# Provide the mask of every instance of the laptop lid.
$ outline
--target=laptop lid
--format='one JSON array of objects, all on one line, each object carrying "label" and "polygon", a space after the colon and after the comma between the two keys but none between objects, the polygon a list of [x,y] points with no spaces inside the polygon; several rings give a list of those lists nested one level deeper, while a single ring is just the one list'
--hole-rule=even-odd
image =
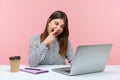
[{"label": "laptop lid", "polygon": [[76,52],[74,60],[72,64],[70,75],[84,74],[86,73],[99,72],[103,71],[107,62],[108,57],[111,49],[112,48],[112,44],[98,44],[94,45],[82,45],[78,46]]}]

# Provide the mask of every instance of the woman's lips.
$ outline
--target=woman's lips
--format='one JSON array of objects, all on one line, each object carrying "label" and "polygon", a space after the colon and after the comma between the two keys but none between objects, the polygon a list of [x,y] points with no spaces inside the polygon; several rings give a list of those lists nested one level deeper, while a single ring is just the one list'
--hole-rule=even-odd
[{"label": "woman's lips", "polygon": [[[60,34],[59,33],[59,31],[57,31],[53,34],[56,35]],[[52,32],[56,31],[54,30],[56,29],[51,29]]]},{"label": "woman's lips", "polygon": [[57,35],[59,33],[57,32],[54,34]]}]

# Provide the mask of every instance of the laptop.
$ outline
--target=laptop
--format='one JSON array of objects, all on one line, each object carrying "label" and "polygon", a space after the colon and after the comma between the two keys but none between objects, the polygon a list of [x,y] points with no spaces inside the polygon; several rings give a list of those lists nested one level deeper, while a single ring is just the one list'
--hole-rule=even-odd
[{"label": "laptop", "polygon": [[71,76],[76,75],[91,73],[100,72],[104,71],[106,63],[107,63],[107,60],[109,56],[111,48],[112,48],[112,44],[97,44],[95,45],[82,45],[78,46],[76,51],[74,59],[72,64],[71,67],[67,67],[57,68],[51,69],[55,72],[56,72],[67,75]]}]

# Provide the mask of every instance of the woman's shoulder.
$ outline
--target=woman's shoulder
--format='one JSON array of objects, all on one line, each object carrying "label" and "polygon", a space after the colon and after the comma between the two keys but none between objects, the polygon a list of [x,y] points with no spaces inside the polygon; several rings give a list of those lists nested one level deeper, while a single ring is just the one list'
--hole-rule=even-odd
[{"label": "woman's shoulder", "polygon": [[71,42],[69,38],[68,40],[68,44],[71,44]]},{"label": "woman's shoulder", "polygon": [[69,38],[68,40],[68,46],[72,46],[72,44]]},{"label": "woman's shoulder", "polygon": [[30,41],[35,41],[40,40],[40,35],[35,35],[31,37]]},{"label": "woman's shoulder", "polygon": [[36,39],[40,38],[40,35],[35,35],[30,38],[32,39]]}]

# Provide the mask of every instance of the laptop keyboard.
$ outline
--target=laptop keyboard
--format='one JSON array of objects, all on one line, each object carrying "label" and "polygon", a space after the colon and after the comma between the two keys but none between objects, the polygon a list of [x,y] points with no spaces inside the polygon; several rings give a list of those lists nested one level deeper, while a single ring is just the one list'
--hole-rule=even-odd
[{"label": "laptop keyboard", "polygon": [[70,70],[65,70],[65,72],[70,73]]}]

